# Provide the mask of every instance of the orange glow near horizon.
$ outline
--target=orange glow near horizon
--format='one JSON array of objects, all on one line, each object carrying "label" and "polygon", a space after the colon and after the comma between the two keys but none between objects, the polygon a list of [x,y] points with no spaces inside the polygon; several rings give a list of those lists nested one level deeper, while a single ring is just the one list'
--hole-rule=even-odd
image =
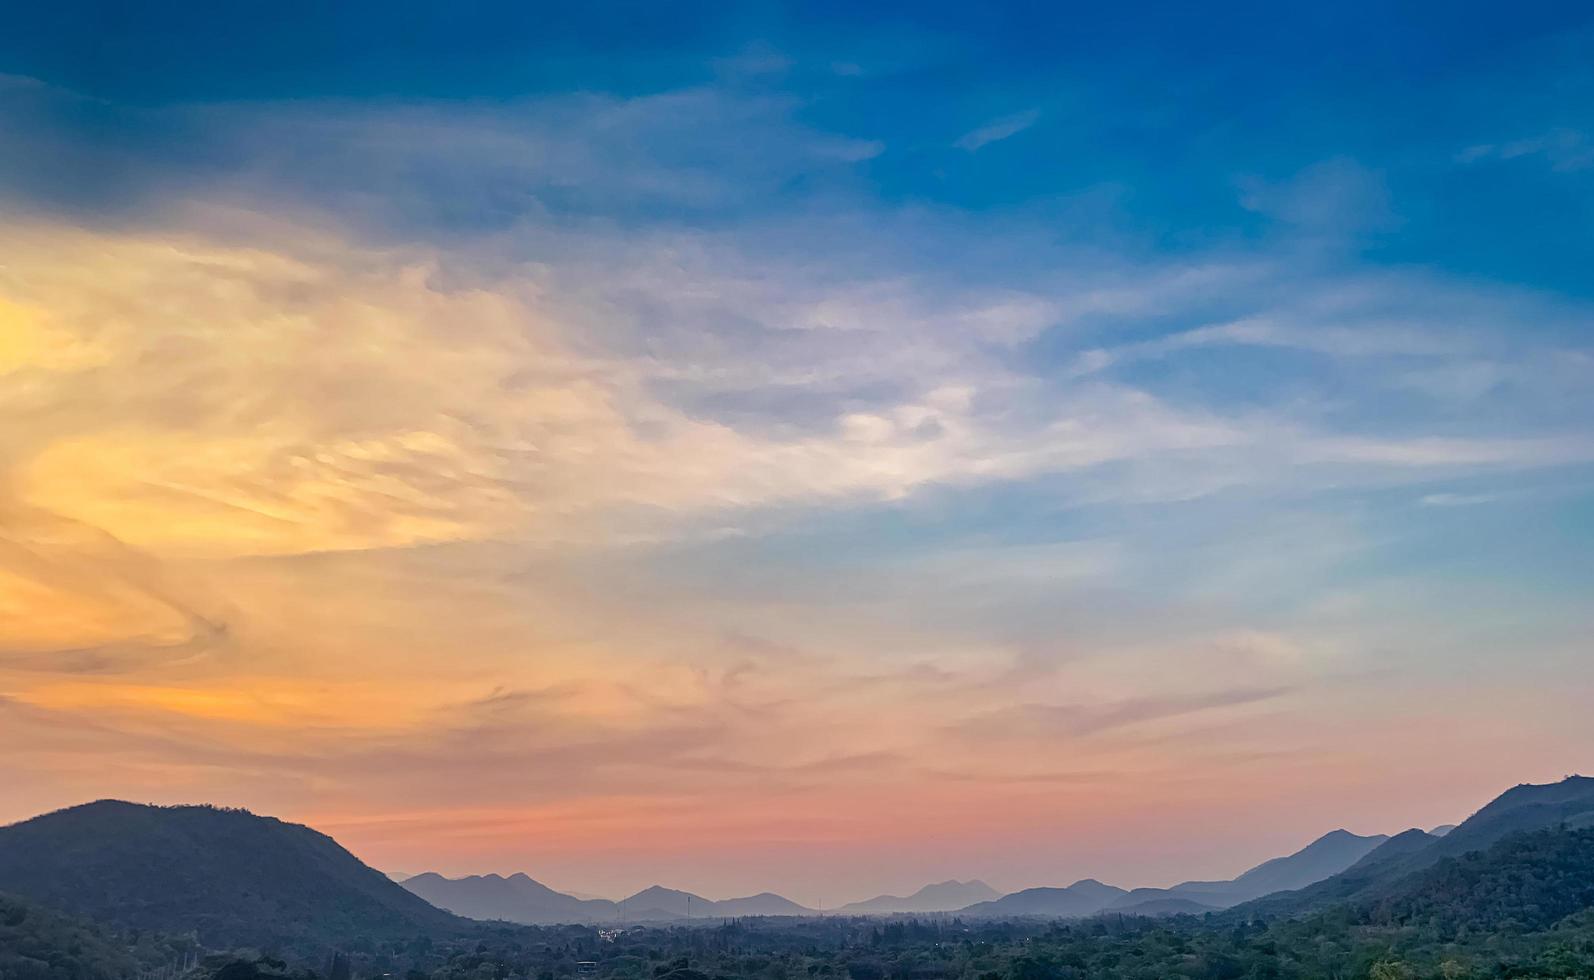
[{"label": "orange glow near horizon", "polygon": [[[1233,614],[1199,588],[1153,612],[1121,571],[1129,557],[1105,539],[996,549],[988,540],[872,566],[755,544],[834,508],[916,507],[920,490],[1094,467],[1138,439],[1147,453],[1252,444],[1225,424],[1103,388],[1109,408],[1048,429],[1048,446],[988,430],[967,387],[952,381],[799,433],[746,431],[656,399],[655,388],[713,371],[760,376],[763,365],[664,364],[645,350],[601,348],[545,270],[530,263],[457,283],[459,257],[388,248],[263,218],[248,234],[98,231],[13,222],[0,241],[0,730],[6,742],[4,821],[98,797],[238,805],[314,825],[391,871],[527,872],[563,887],[616,894],[657,881],[721,896],[768,889],[831,904],[940,879],[983,877],[1006,889],[1096,876],[1129,886],[1233,872],[1344,823],[1369,834],[1454,819],[1504,784],[1574,766],[1573,711],[1532,683],[1435,681],[1419,694],[1367,654],[1409,642],[1433,625],[1423,613],[1365,640],[1353,631],[1357,597],[1313,608],[1295,624]],[[1077,605],[1066,626],[1029,630],[997,609],[1009,591]],[[1472,705],[1518,701],[1528,716],[1458,727],[1451,720]],[[846,298],[790,314],[813,330],[846,331]],[[981,324],[1032,312],[1007,300],[964,317]],[[1270,576],[1270,545],[1237,567]],[[1391,750],[1404,755],[1399,771],[1374,764]]]}]

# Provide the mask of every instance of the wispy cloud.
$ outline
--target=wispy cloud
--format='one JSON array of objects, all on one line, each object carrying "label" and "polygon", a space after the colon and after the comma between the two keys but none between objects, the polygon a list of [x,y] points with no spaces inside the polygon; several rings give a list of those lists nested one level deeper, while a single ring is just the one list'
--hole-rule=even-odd
[{"label": "wispy cloud", "polygon": [[[884,853],[908,839],[968,847],[994,837],[1076,858],[1158,805],[1148,788],[1200,784],[1261,807],[1299,768],[1269,753],[1336,759],[1379,751],[1411,712],[1410,677],[1447,679],[1478,608],[1408,566],[1470,545],[1419,537],[1445,506],[1501,502],[1511,486],[1591,464],[1586,303],[1400,265],[1376,268],[1341,241],[1397,225],[1393,186],[1378,167],[1339,157],[1244,184],[1241,202],[1267,233],[1159,252],[1112,235],[1081,242],[1054,219],[877,194],[887,133],[825,131],[826,106],[778,88],[805,71],[801,59],[754,47],[719,63],[720,82],[632,98],[590,92],[463,102],[414,99],[124,105],[11,83],[5,110],[31,134],[0,165],[0,192],[16,212],[0,232],[0,712],[13,817],[88,795],[215,799],[326,819],[396,860],[544,861],[572,881],[601,866],[617,880],[666,866],[614,843],[644,823],[694,861],[767,856],[777,845]],[[989,122],[955,143],[970,154],[1040,123],[1037,109]],[[823,83],[864,87],[876,78],[838,65]],[[1378,667],[1388,687],[1336,680]],[[1437,737],[1413,758],[1456,758]],[[1496,730],[1458,734],[1482,752]],[[1214,193],[1234,210],[1227,170]]]},{"label": "wispy cloud", "polygon": [[958,148],[972,153],[990,144],[1010,138],[1034,126],[1040,118],[1040,110],[1032,109],[999,118],[966,133],[955,141],[954,145]]},{"label": "wispy cloud", "polygon": [[1536,157],[1548,162],[1555,171],[1564,172],[1580,171],[1594,165],[1594,142],[1584,132],[1566,128],[1560,128],[1540,135],[1498,143],[1481,143],[1470,146],[1457,155],[1457,160],[1465,165],[1489,161],[1507,161]]},{"label": "wispy cloud", "polygon": [[1482,505],[1494,502],[1501,498],[1496,494],[1472,494],[1438,493],[1421,496],[1419,503],[1425,507],[1462,507]]}]

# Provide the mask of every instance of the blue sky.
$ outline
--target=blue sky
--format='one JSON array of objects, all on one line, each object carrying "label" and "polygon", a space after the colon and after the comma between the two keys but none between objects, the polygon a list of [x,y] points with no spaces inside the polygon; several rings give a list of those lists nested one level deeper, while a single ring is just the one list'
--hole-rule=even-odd
[{"label": "blue sky", "polygon": [[[523,4],[61,5],[29,6],[0,41],[0,379],[0,503],[11,518],[0,560],[18,625],[0,633],[0,721],[15,742],[16,816],[105,794],[238,803],[319,822],[401,870],[528,871],[586,891],[668,882],[708,890],[881,891],[974,874],[1011,887],[1093,875],[1129,885],[1232,872],[1321,832],[1324,811],[1365,833],[1449,821],[1510,782],[1559,776],[1585,762],[1594,560],[1594,14],[1581,4],[1069,5],[638,5],[559,11]],[[623,851],[580,830],[623,809],[658,845]],[[114,787],[87,760],[114,744],[128,757]],[[92,711],[108,740],[68,738]],[[1149,816],[1169,807],[1190,816],[1177,833]]]}]

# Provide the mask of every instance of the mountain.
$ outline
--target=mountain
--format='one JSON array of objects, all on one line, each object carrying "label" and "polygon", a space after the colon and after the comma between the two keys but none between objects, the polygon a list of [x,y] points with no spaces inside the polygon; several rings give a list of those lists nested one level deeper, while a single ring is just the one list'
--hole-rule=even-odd
[{"label": "mountain", "polygon": [[1570,916],[1594,907],[1594,828],[1546,829],[1513,833],[1486,850],[1446,858],[1432,866],[1385,885],[1363,901],[1369,922],[1382,926],[1403,926],[1414,922],[1451,934],[1460,929],[1483,931],[1548,929]]},{"label": "mountain", "polygon": [[[1265,861],[1229,881],[1189,881],[1167,888],[1142,888],[1126,891],[1088,879],[1066,888],[1035,888],[970,905],[960,910],[965,914],[981,916],[1026,915],[1067,917],[1086,916],[1105,911],[1151,916],[1196,914],[1225,909],[1270,893],[1300,888],[1341,873],[1390,840],[1384,835],[1362,836],[1341,829],[1325,834],[1293,854]],[[849,905],[842,911],[870,911]]]},{"label": "mountain", "polygon": [[200,806],[158,807],[106,800],[70,808],[0,828],[0,889],[112,927],[194,934],[210,947],[311,948],[362,938],[406,938],[463,931],[467,922],[432,906],[356,858],[330,838],[309,828],[241,811]]},{"label": "mountain", "polygon": [[1440,837],[1413,827],[1394,836],[1359,860],[1343,873],[1347,877],[1385,876],[1388,868],[1404,863],[1410,856],[1420,853],[1438,841]]},{"label": "mountain", "polygon": [[1594,814],[1594,777],[1569,776],[1559,782],[1550,784],[1521,784],[1505,792],[1446,834],[1431,848],[1433,860],[1485,848],[1514,832],[1536,830],[1578,820]]},{"label": "mountain", "polygon": [[1430,829],[1426,832],[1435,837],[1442,837],[1455,830],[1457,825],[1453,824],[1443,824]]},{"label": "mountain", "polygon": [[1388,835],[1360,836],[1341,829],[1324,835],[1294,854],[1265,862],[1233,879],[1231,893],[1239,901],[1279,891],[1297,889],[1340,873],[1389,840]]},{"label": "mountain", "polygon": [[558,892],[521,873],[505,877],[495,874],[469,876],[453,880],[429,871],[403,880],[403,887],[433,905],[468,918],[480,920],[500,920],[524,924],[583,923],[613,922],[619,917],[615,904],[604,900],[584,900]]},{"label": "mountain", "polygon": [[1241,904],[1237,908],[1245,913],[1262,912],[1292,914],[1333,904],[1352,901],[1379,883],[1397,878],[1404,872],[1398,871],[1411,856],[1421,853],[1440,839],[1414,827],[1392,837],[1343,872],[1297,890],[1276,893]]},{"label": "mountain", "polygon": [[494,874],[470,876],[452,879],[430,872],[404,880],[403,887],[438,907],[474,920],[497,920],[530,925],[632,922],[665,922],[692,918],[813,915],[814,911],[770,892],[745,897],[714,901],[695,894],[654,885],[618,902],[597,898],[581,898],[553,890],[521,872],[507,877]]},{"label": "mountain", "polygon": [[1513,834],[1594,823],[1594,777],[1570,776],[1554,784],[1521,784],[1502,794],[1441,837],[1414,828],[1390,839],[1339,874],[1296,891],[1276,894],[1239,906],[1243,913],[1295,914],[1343,901],[1362,901],[1378,894],[1392,883],[1450,858],[1483,851]]},{"label": "mountain", "polygon": [[[1263,862],[1229,881],[1189,881],[1165,889],[1151,888],[1135,889],[1110,906],[1110,910],[1129,912],[1141,907],[1162,908],[1184,908],[1185,912],[1227,908],[1275,892],[1298,889],[1343,871],[1389,840],[1385,835],[1360,836],[1341,829],[1324,835],[1293,854]],[[1192,903],[1201,908],[1192,909],[1177,905],[1147,906],[1151,902]]]},{"label": "mountain", "polygon": [[813,915],[814,911],[773,893],[766,892],[751,896],[714,901],[695,894],[659,886],[651,886],[615,904],[626,920],[633,921],[664,920],[687,918],[758,916],[792,916]]},{"label": "mountain", "polygon": [[756,895],[717,901],[711,904],[712,914],[722,916],[795,916],[814,915],[814,911],[784,897],[770,892],[764,892]]},{"label": "mountain", "polygon": [[967,882],[950,880],[928,885],[908,896],[881,895],[871,899],[842,906],[838,911],[842,913],[861,914],[921,913],[959,910],[975,904],[1000,898],[1001,894],[982,881],[972,880]]},{"label": "mountain", "polygon": [[615,903],[625,918],[632,921],[661,920],[694,917],[704,915],[713,903],[707,899],[691,893],[656,885],[642,890],[627,898]]},{"label": "mountain", "polygon": [[1104,884],[1094,879],[1083,879],[1065,888],[1049,887],[1031,888],[1003,896],[999,899],[977,903],[960,910],[961,914],[980,917],[1014,916],[1081,917],[1097,914],[1128,893],[1123,889]]}]

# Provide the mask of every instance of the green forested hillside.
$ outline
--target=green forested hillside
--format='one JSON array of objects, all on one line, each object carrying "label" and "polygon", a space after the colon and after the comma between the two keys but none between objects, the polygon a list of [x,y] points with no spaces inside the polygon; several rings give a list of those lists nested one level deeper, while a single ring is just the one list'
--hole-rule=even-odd
[{"label": "green forested hillside", "polygon": [[1370,923],[1418,927],[1447,938],[1504,931],[1515,933],[1548,929],[1572,915],[1594,906],[1594,828],[1563,831],[1548,830],[1512,836],[1489,850],[1451,858],[1385,888],[1384,893],[1365,903]]},{"label": "green forested hillside", "polygon": [[134,959],[116,938],[107,936],[103,928],[38,906],[12,896],[0,895],[0,978],[7,980],[94,980],[98,978],[128,976],[138,971]]},{"label": "green forested hillside", "polygon": [[100,924],[58,912],[12,895],[0,894],[0,980],[100,980],[139,976],[148,972],[172,971],[184,965],[198,965],[198,950],[191,941],[144,932],[118,932]]},{"label": "green forested hillside", "polygon": [[153,807],[104,800],[0,828],[0,890],[113,927],[193,935],[211,948],[310,949],[354,940],[444,935],[467,927],[464,921],[435,908],[363,864],[330,838],[309,828],[247,813],[206,807]]}]

